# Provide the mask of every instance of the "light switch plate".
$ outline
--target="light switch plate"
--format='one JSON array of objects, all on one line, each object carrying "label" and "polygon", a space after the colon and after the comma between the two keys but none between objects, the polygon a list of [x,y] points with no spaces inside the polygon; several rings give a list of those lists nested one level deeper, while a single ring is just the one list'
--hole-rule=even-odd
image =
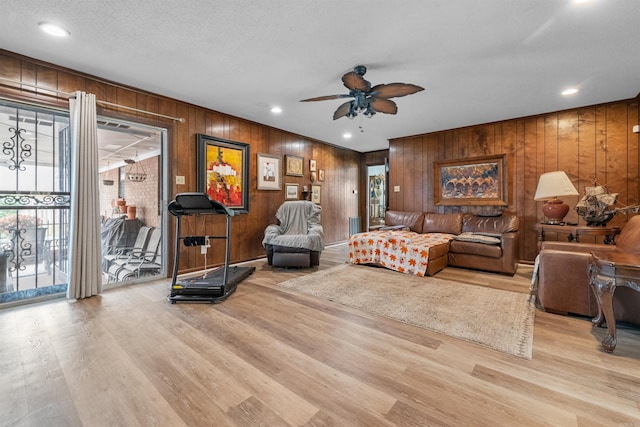
[{"label": "light switch plate", "polygon": [[400,186],[394,186],[394,192],[400,192]]},{"label": "light switch plate", "polygon": [[176,176],[176,185],[184,185],[185,183],[185,176]]}]

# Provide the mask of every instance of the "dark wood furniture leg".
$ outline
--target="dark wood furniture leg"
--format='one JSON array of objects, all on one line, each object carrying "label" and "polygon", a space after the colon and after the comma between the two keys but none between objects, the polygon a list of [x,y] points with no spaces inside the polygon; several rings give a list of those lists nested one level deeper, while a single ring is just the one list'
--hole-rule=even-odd
[{"label": "dark wood furniture leg", "polygon": [[612,300],[616,285],[615,278],[597,274],[594,264],[591,264],[589,268],[590,276],[590,284],[593,288],[597,299],[598,307],[598,315],[592,321],[594,325],[600,327],[605,321],[607,326],[607,334],[601,343],[605,352],[613,352],[617,344],[616,323],[613,311],[613,305]]},{"label": "dark wood furniture leg", "polygon": [[634,254],[610,253],[601,254],[592,253],[588,270],[589,282],[593,289],[597,299],[599,315],[592,320],[596,326],[601,326],[604,321],[607,325],[607,335],[601,343],[605,352],[613,352],[617,345],[616,326],[616,321],[613,309],[613,296],[617,287],[627,287],[640,293],[640,264],[636,264],[637,258]]}]

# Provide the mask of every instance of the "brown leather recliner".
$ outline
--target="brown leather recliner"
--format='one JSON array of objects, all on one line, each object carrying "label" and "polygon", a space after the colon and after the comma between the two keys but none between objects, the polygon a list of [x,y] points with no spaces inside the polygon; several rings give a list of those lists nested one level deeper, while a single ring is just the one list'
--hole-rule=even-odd
[{"label": "brown leather recliner", "polygon": [[[594,316],[598,314],[596,297],[589,283],[588,268],[592,253],[599,256],[614,255],[618,253],[630,254],[637,257],[637,261],[640,266],[640,216],[634,216],[625,225],[616,240],[616,245],[585,243],[553,242],[547,241],[542,243],[539,260],[538,283],[538,299],[545,311],[561,314],[569,313],[586,316]],[[613,302],[616,320],[629,323],[640,324],[640,294],[625,287],[620,287],[615,290]]]}]

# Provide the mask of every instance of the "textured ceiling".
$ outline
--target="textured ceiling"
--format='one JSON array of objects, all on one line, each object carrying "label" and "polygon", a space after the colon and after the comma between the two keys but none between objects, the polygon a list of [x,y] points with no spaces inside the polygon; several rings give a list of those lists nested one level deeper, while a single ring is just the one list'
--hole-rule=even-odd
[{"label": "textured ceiling", "polygon": [[[389,138],[411,135],[636,97],[640,91],[640,0],[595,0],[580,5],[571,0],[401,0],[287,0],[227,0],[219,1],[117,0],[91,1],[41,0],[3,0],[0,18],[0,47],[12,51],[90,74],[362,152],[388,148]],[[426,91],[396,99],[399,111],[396,116],[377,114],[373,118],[332,120],[332,113],[343,100],[301,103],[300,99],[347,92],[339,78],[359,63],[369,67],[365,78],[373,83],[407,82],[423,86]],[[53,40],[38,30],[39,21],[57,22],[71,31],[71,38]],[[568,98],[559,93],[568,86],[578,86],[581,92]],[[277,116],[268,111],[276,104],[284,110]],[[342,133],[353,132],[353,139],[344,141]]]}]

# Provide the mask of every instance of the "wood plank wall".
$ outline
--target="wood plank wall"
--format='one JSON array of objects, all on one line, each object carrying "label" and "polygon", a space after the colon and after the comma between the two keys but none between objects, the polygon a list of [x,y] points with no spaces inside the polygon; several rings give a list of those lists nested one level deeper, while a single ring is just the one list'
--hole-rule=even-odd
[{"label": "wood plank wall", "polygon": [[[444,207],[434,205],[434,161],[461,159],[478,156],[506,154],[508,173],[508,209],[518,215],[521,227],[520,244],[520,260],[533,262],[537,253],[537,238],[534,228],[535,224],[543,220],[542,203],[533,200],[539,176],[546,171],[565,170],[580,193],[595,178],[599,184],[607,184],[611,192],[618,192],[621,205],[636,205],[640,204],[639,159],[639,134],[634,134],[631,127],[640,123],[639,98],[510,120],[509,120],[390,140],[389,154],[390,164],[390,188],[400,185],[400,193],[390,192],[390,210],[445,212],[487,212],[488,207]],[[627,215],[619,214],[608,224],[622,227],[628,219]],[[572,208],[565,220],[585,224]],[[573,207],[580,197],[564,197],[565,202]]]},{"label": "wood plank wall", "polygon": [[[54,65],[45,63],[6,51],[0,50],[0,77],[37,85],[40,89],[0,81],[0,97],[45,106],[68,109],[67,97],[54,91],[72,92],[80,90],[96,94],[96,99],[187,120],[182,123],[116,108],[98,105],[98,114],[105,117],[135,121],[168,129],[168,171],[170,200],[178,192],[196,191],[197,174],[196,165],[196,134],[200,133],[250,144],[249,214],[234,217],[232,221],[231,261],[236,262],[258,258],[265,255],[261,243],[266,225],[275,222],[275,212],[284,199],[284,188],[280,191],[257,190],[256,169],[256,153],[267,153],[283,156],[287,154],[305,157],[304,177],[283,176],[283,183],[298,183],[301,191],[303,185],[310,185],[308,161],[315,158],[318,168],[325,170],[325,181],[321,183],[322,222],[327,244],[348,240],[348,218],[357,215],[358,203],[351,190],[358,189],[362,154],[298,135],[290,133],[169,98],[149,93]],[[203,218],[184,218],[183,229],[193,234],[224,235],[224,219],[216,215]],[[204,264],[204,259],[199,250],[182,247],[179,271],[184,272],[200,269]],[[224,242],[216,241],[207,256],[207,265],[212,266],[224,262]],[[175,218],[169,217],[169,272],[173,266],[173,248],[175,244]],[[175,175],[185,176],[186,185],[175,186]]]}]

